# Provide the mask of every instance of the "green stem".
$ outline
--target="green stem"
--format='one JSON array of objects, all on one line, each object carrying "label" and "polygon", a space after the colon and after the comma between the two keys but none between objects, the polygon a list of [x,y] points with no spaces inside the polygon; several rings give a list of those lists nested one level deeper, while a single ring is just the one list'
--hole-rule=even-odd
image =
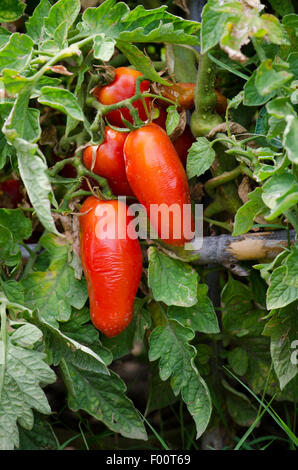
[{"label": "green stem", "polygon": [[68,164],[73,163],[75,157],[70,157],[57,162],[48,172],[50,177],[51,176],[55,176]]},{"label": "green stem", "polygon": [[231,224],[225,222],[221,222],[216,220],[211,219],[207,217],[203,217],[203,220],[207,222],[211,225],[219,226],[220,227],[230,232],[231,233],[233,232],[233,228]]},{"label": "green stem", "polygon": [[239,176],[243,171],[243,165],[240,165],[234,169],[230,171],[227,171],[218,176],[215,177],[211,179],[205,183],[205,188],[208,194],[212,189],[213,189],[223,184],[233,180]]},{"label": "green stem", "polygon": [[208,52],[200,55],[200,59],[196,85],[194,98],[195,106],[195,110],[192,115],[191,122],[191,126],[192,132],[195,137],[207,135],[214,127],[222,122],[222,120],[219,115],[215,112],[215,107],[217,99],[214,87],[216,70],[215,65],[208,56]]}]

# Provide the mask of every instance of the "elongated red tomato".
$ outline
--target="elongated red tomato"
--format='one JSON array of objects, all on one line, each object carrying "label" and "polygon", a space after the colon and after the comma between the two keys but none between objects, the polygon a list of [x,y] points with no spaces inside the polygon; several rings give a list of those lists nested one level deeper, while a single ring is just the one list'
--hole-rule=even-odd
[{"label": "elongated red tomato", "polygon": [[80,252],[82,264],[88,288],[90,307],[90,317],[95,327],[109,337],[115,336],[122,332],[130,323],[133,313],[133,304],[140,280],[142,271],[142,256],[140,246],[134,229],[128,227],[133,218],[127,206],[123,202],[116,200],[103,201],[91,196],[85,200],[81,208],[80,225]]},{"label": "elongated red tomato", "polygon": [[128,133],[119,132],[107,126],[105,129],[105,140],[98,147],[94,149],[96,153],[95,163],[92,170],[92,159],[93,147],[90,146],[85,149],[83,155],[83,160],[84,164],[88,169],[101,176],[107,178],[110,188],[116,196],[121,195],[132,196],[133,193],[128,183],[125,170],[123,151],[124,144]]},{"label": "elongated red tomato", "polygon": [[129,133],[124,146],[124,151],[127,179],[134,193],[140,202],[146,209],[152,225],[159,237],[167,243],[173,245],[181,246],[192,238],[193,222],[191,211],[190,191],[185,171],[177,153],[170,139],[164,130],[158,125],[152,123]]},{"label": "elongated red tomato", "polygon": [[[109,105],[117,103],[125,99],[130,98],[136,93],[136,78],[143,75],[139,71],[125,67],[120,67],[115,69],[115,76],[114,80],[111,84],[100,87],[96,87],[94,91],[95,96],[99,102],[105,105]],[[107,116],[108,121],[112,124],[119,127],[125,127],[122,120],[121,115],[129,122],[133,124],[133,119],[128,108],[120,108],[119,110],[115,110],[108,113]],[[141,100],[137,100],[132,104],[138,111],[139,115],[142,120],[147,120],[147,115]],[[144,92],[149,90],[149,81],[145,80],[140,83],[140,91]],[[151,98],[144,98],[149,109],[151,101]]]}]

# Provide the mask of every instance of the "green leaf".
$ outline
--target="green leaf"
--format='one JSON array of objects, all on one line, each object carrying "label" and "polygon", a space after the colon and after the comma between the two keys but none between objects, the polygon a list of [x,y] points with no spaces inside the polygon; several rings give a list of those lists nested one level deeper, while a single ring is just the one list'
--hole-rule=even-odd
[{"label": "green leaf", "polygon": [[76,19],[80,11],[81,5],[79,0],[60,0],[51,7],[48,17],[45,20],[45,24],[46,32],[52,37],[56,38],[57,29],[64,23],[65,32],[69,29]]},{"label": "green leaf", "polygon": [[262,198],[264,202],[271,210],[270,214],[265,218],[268,220],[273,220],[281,214],[290,208],[298,203],[298,184],[294,176],[290,173],[284,173],[282,174],[277,174],[273,176],[267,180],[263,187],[263,191]]},{"label": "green leaf", "polygon": [[23,15],[26,5],[20,0],[1,0],[0,9],[0,22],[11,22],[15,21]]},{"label": "green leaf", "polygon": [[0,49],[6,44],[9,42],[10,37],[11,33],[6,29],[0,26]]},{"label": "green leaf", "polygon": [[241,376],[245,374],[247,370],[248,366],[248,358],[247,353],[244,348],[239,347],[237,347],[229,351],[227,356],[228,358],[229,365],[231,366],[235,373]]},{"label": "green leaf", "polygon": [[237,336],[239,339],[247,336],[256,336],[261,334],[264,326],[264,322],[262,319],[264,315],[264,310],[256,310],[253,300],[253,294],[250,288],[246,285],[230,276],[229,280],[224,287],[221,294],[221,300],[223,308],[222,315],[222,326],[223,332],[228,332],[228,334]]},{"label": "green leaf", "polygon": [[80,121],[84,121],[84,115],[75,95],[68,90],[56,87],[45,86],[41,88],[41,94],[38,98],[38,101],[42,104],[49,106],[62,112]]},{"label": "green leaf", "polygon": [[4,379],[0,402],[0,450],[11,450],[19,445],[17,422],[27,429],[32,429],[34,420],[32,410],[34,409],[44,414],[49,414],[51,411],[46,396],[40,387],[40,384],[45,385],[55,382],[56,378],[55,374],[45,362],[45,354],[34,350],[29,350],[15,345],[8,339],[5,362],[0,367],[5,367],[4,374]]},{"label": "green leaf", "polygon": [[48,270],[44,272],[33,272],[26,277],[22,282],[25,290],[25,305],[32,309],[38,308],[41,318],[53,326],[57,328],[57,322],[69,320],[72,306],[78,309],[82,308],[87,300],[88,294],[85,282],[82,278],[81,282],[74,277],[74,271],[68,262],[68,248],[66,242],[53,234],[43,235],[40,241],[42,245],[51,255],[51,261]]},{"label": "green leaf", "polygon": [[18,328],[11,334],[10,339],[14,345],[19,346],[25,348],[31,348],[35,343],[40,341],[41,340],[43,336],[41,331],[34,325],[28,324],[24,324]]},{"label": "green leaf", "polygon": [[296,245],[292,247],[291,252],[287,257],[284,263],[287,269],[287,274],[285,278],[285,283],[294,287],[298,288],[298,246]]},{"label": "green leaf", "polygon": [[184,307],[170,306],[168,310],[168,316],[172,319],[177,321],[186,327],[190,328],[194,331],[198,331],[209,334],[220,332],[217,317],[212,303],[207,294],[208,290],[208,286],[204,284],[199,284],[197,293],[198,301],[194,306],[187,308]]},{"label": "green leaf", "polygon": [[1,286],[8,300],[23,305],[24,303],[24,290],[21,284],[18,282],[14,280],[9,280],[4,282],[3,281],[2,286]]},{"label": "green leaf", "polygon": [[279,380],[280,388],[283,389],[296,375],[298,371],[297,365],[291,360],[292,352],[293,354],[292,344],[297,338],[297,313],[291,304],[291,306],[282,309],[275,313],[266,324],[263,334],[271,338],[270,349],[275,372]]},{"label": "green leaf", "polygon": [[147,435],[144,426],[139,414],[134,407],[130,399],[125,395],[126,389],[125,385],[118,375],[111,371],[111,375],[100,374],[84,367],[83,363],[72,363],[67,360],[62,362],[60,366],[68,393],[68,405],[73,411],[83,410],[104,423],[111,430],[131,439],[138,439],[147,440]]},{"label": "green leaf", "polygon": [[199,45],[199,32],[200,24],[177,17],[167,12],[165,6],[158,8],[149,10],[145,10],[142,5],[138,5],[132,12],[125,3],[119,3],[114,0],[107,0],[98,7],[86,9],[83,15],[83,21],[77,25],[80,32],[87,36],[103,33],[112,38],[130,43],[135,42],[165,42],[179,44]]},{"label": "green leaf", "polygon": [[260,94],[256,86],[256,81],[257,71],[256,69],[247,81],[244,87],[244,93],[243,104],[247,106],[258,106],[264,104],[268,101],[275,95],[275,91],[272,91],[272,92],[265,95]]},{"label": "green leaf", "polygon": [[267,308],[268,310],[280,308],[284,307],[293,302],[298,298],[298,288],[290,285],[286,284],[284,280],[287,274],[287,270],[286,266],[280,266],[274,270],[270,277],[269,282],[269,287],[267,291]]},{"label": "green leaf", "polygon": [[253,424],[257,416],[257,410],[251,403],[247,396],[232,387],[224,380],[222,380],[222,383],[227,392],[226,400],[227,408],[229,413],[233,419],[238,425],[247,427]]},{"label": "green leaf", "polygon": [[[21,259],[21,254],[19,244],[24,239],[29,238],[32,232],[32,228],[30,220],[26,218],[20,209],[0,209],[0,260],[8,266],[15,266]],[[6,290],[10,291],[9,285],[5,284]]]},{"label": "green leaf", "polygon": [[134,45],[127,42],[121,41],[117,41],[117,47],[120,51],[124,53],[129,62],[136,67],[136,69],[142,73],[144,77],[150,80],[163,84],[168,85],[168,81],[164,80],[158,73],[155,69],[150,58],[145,55],[139,48]]},{"label": "green leaf", "polygon": [[20,242],[30,237],[32,233],[32,225],[30,219],[26,218],[21,209],[10,209],[0,208],[0,225],[5,226],[12,234],[15,242]]},{"label": "green leaf", "polygon": [[152,289],[155,300],[164,302],[168,305],[176,305],[185,307],[189,307],[197,303],[197,292],[198,274],[191,266],[179,260],[171,258],[154,247],[150,247],[148,251],[149,264],[148,279],[149,287]]},{"label": "green leaf", "polygon": [[33,429],[29,430],[19,427],[19,450],[57,450],[57,441],[53,433],[53,431],[49,422],[37,413],[34,413],[34,424]]},{"label": "green leaf", "polygon": [[286,84],[293,76],[292,74],[284,70],[282,71],[276,71],[274,68],[274,62],[270,59],[263,61],[256,71],[255,80],[255,85],[258,93],[263,96],[270,94],[274,92]]},{"label": "green leaf", "polygon": [[31,38],[27,35],[18,33],[13,33],[10,37],[8,44],[3,47],[0,51],[0,72],[7,68],[12,69],[19,71],[24,70],[29,63],[31,59],[34,44]]},{"label": "green leaf", "polygon": [[215,157],[215,152],[210,143],[205,137],[199,137],[196,142],[193,143],[188,153],[187,164],[187,174],[189,179],[195,176],[199,176],[205,173],[209,169],[213,162]]},{"label": "green leaf", "polygon": [[293,162],[293,163],[298,164],[298,154],[297,143],[296,139],[298,130],[298,117],[290,116],[288,116],[286,120],[287,120],[287,123],[283,138],[283,144],[287,151],[288,158]]},{"label": "green leaf", "polygon": [[45,31],[45,20],[48,15],[50,11],[51,7],[49,0],[41,0],[37,7],[35,9],[32,16],[31,16],[26,23],[26,31],[27,35],[31,37],[34,42],[38,43],[43,42],[47,35]]},{"label": "green leaf", "polygon": [[167,134],[170,135],[172,134],[178,125],[179,124],[180,118],[179,114],[175,105],[171,106],[170,105],[167,109],[166,128]]},{"label": "green leaf", "polygon": [[47,173],[48,168],[46,162],[36,153],[39,152],[36,144],[31,144],[22,139],[16,139],[14,145],[17,151],[19,170],[27,191],[31,203],[34,208],[39,219],[46,229],[53,233],[58,233],[57,231],[51,214],[49,196],[52,192],[51,187]]},{"label": "green leaf", "polygon": [[103,61],[109,61],[113,55],[116,41],[112,38],[107,37],[102,33],[95,36],[94,37],[93,41],[94,53],[94,57]]},{"label": "green leaf", "polygon": [[294,10],[293,5],[291,0],[269,0],[271,5],[275,11],[275,12],[281,16],[288,15],[286,14],[294,13]]},{"label": "green leaf", "polygon": [[233,232],[232,236],[238,236],[248,232],[253,225],[255,217],[264,211],[265,207],[264,203],[262,199],[262,188],[258,187],[248,195],[249,199],[243,206],[241,206],[238,210],[235,217]]},{"label": "green leaf", "polygon": [[[233,2],[229,2],[221,3],[216,0],[209,0],[204,7],[202,14],[202,18],[201,41],[202,46],[201,50],[203,54],[207,51],[215,46],[220,40],[223,34],[225,25],[229,19],[231,20],[237,13],[237,5]],[[236,6],[235,10],[233,10],[233,6]]]},{"label": "green leaf", "polygon": [[146,415],[153,411],[162,409],[173,404],[178,400],[173,393],[169,380],[162,381],[159,376],[159,371],[157,363],[151,363],[151,372],[149,380],[149,387],[147,403],[146,408]]},{"label": "green leaf", "polygon": [[185,403],[196,424],[197,432],[197,438],[202,435],[208,424],[211,413],[211,401],[209,391],[204,381],[199,374],[193,363],[196,352],[195,348],[188,343],[194,338],[194,333],[188,328],[183,327],[182,325],[174,320],[169,319],[166,325],[156,327],[152,332],[149,338],[149,360],[153,361],[159,358],[160,378],[164,381],[171,377],[170,383],[175,395],[180,393]]}]

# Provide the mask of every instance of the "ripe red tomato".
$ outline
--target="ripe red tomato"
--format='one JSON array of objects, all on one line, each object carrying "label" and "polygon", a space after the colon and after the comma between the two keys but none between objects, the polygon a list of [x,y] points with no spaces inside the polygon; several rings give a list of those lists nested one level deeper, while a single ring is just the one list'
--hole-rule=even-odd
[{"label": "ripe red tomato", "polygon": [[128,225],[133,219],[127,206],[123,202],[116,200],[103,201],[91,196],[85,200],[81,208],[80,225],[80,252],[83,270],[86,278],[89,296],[91,319],[95,327],[101,331],[108,337],[116,336],[128,326],[132,318],[133,312],[133,304],[140,280],[142,271],[142,256],[140,246],[137,238],[133,239],[128,236]]},{"label": "ripe red tomato", "polygon": [[188,152],[191,146],[196,140],[193,135],[189,126],[190,125],[186,125],[185,129],[181,135],[176,139],[175,139],[173,143],[175,148],[184,167],[186,167],[186,163],[188,154]]},{"label": "ripe red tomato", "polygon": [[[127,179],[135,195],[146,210],[152,225],[160,238],[171,245],[181,246],[192,238],[193,222],[191,215],[185,216],[182,209],[185,204],[190,210],[190,192],[186,174],[178,155],[170,139],[164,130],[158,125],[151,123],[129,133],[124,146],[124,151]],[[169,209],[172,204],[175,204],[175,211],[169,216]],[[160,215],[158,215],[153,204],[160,205]]]},{"label": "ripe red tomato", "polygon": [[[116,195],[121,195],[132,196],[133,194],[126,177],[123,150],[124,144],[127,137],[127,133],[119,132],[109,127],[106,127],[105,132],[105,140],[97,148],[95,162],[92,172],[106,178],[112,191]],[[84,165],[91,171],[92,165],[92,145],[84,149],[83,158]]]},{"label": "ripe red tomato", "polygon": [[[136,78],[143,75],[140,72],[128,67],[120,67],[115,69],[115,76],[114,80],[111,84],[101,87],[99,86],[94,89],[94,94],[99,102],[105,105],[109,105],[117,103],[125,99],[130,98],[135,94],[136,88]],[[131,123],[133,123],[133,119],[128,108],[122,108],[109,112],[107,115],[108,122],[119,127],[125,127],[121,118],[121,114],[125,119]],[[132,104],[138,111],[140,118],[144,121],[148,118],[141,100],[137,100]],[[140,87],[141,92],[149,91],[149,81],[145,80],[141,82]],[[148,109],[150,109],[151,99],[146,97],[145,99]]]}]

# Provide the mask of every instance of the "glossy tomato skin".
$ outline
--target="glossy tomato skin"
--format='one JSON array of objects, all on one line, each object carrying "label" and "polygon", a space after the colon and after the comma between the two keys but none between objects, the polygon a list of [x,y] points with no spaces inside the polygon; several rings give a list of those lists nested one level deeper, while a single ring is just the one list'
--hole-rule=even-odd
[{"label": "glossy tomato skin", "polygon": [[[186,204],[190,210],[190,192],[186,174],[178,155],[170,139],[164,130],[158,125],[152,123],[131,132],[127,138],[124,147],[124,153],[127,178],[132,189],[137,198],[146,209],[152,225],[160,238],[166,243],[177,246],[183,246],[185,242],[191,240],[192,235],[189,231],[194,229],[192,217],[183,217],[183,205]],[[152,204],[165,206],[162,210],[163,216],[174,203],[180,212],[167,220],[165,216],[161,219],[154,219],[154,208]]]},{"label": "glossy tomato skin", "polygon": [[[88,289],[90,306],[90,317],[95,327],[101,331],[108,337],[116,336],[128,326],[132,318],[133,312],[133,305],[142,273],[142,256],[138,238],[132,239],[128,236],[128,225],[133,219],[126,204],[117,200],[102,201],[93,196],[85,200],[81,208],[80,225],[80,255]],[[102,238],[104,233],[107,238]]]},{"label": "glossy tomato skin", "polygon": [[[123,150],[124,144],[127,137],[127,133],[119,132],[107,126],[105,129],[105,141],[93,150],[96,152],[96,157],[94,166],[92,170],[95,174],[106,178],[113,193],[118,196],[119,195],[132,196],[133,194],[126,177]],[[90,171],[92,167],[92,159],[93,147],[89,146],[84,150],[83,157],[84,164]]]},{"label": "glossy tomato skin", "polygon": [[177,152],[182,163],[185,169],[187,160],[188,152],[193,143],[196,141],[192,133],[189,125],[186,125],[186,126],[182,134],[176,139],[175,139],[173,143],[176,151]]},{"label": "glossy tomato skin", "polygon": [[[115,69],[115,76],[114,80],[111,84],[101,87],[96,87],[94,91],[95,96],[99,102],[105,105],[109,105],[117,103],[125,99],[130,98],[135,94],[136,88],[136,78],[143,75],[136,70],[125,67],[120,67]],[[107,115],[108,122],[113,125],[119,127],[126,127],[122,120],[121,115],[129,122],[133,124],[133,119],[128,108],[122,108],[109,112]],[[144,122],[147,118],[147,115],[141,100],[137,100],[132,104],[138,111],[140,117]],[[149,91],[149,81],[145,80],[141,82],[140,87],[141,92]],[[150,109],[151,98],[145,98],[148,109]]]}]

